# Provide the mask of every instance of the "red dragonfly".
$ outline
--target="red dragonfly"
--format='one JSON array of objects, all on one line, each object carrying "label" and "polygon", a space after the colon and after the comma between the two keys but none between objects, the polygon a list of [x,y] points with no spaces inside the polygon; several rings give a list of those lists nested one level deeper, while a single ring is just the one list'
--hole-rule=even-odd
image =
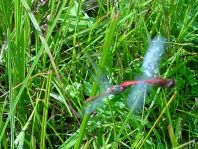
[{"label": "red dragonfly", "polygon": [[104,92],[96,96],[90,97],[85,101],[87,102],[91,102],[87,108],[86,109],[86,113],[92,113],[98,106],[102,104],[102,99],[106,96],[114,94],[117,94],[122,92],[127,88],[135,85],[132,90],[129,96],[128,101],[129,106],[134,112],[141,109],[143,105],[143,96],[145,92],[144,90],[148,90],[150,86],[148,86],[148,84],[160,87],[174,87],[176,82],[172,79],[166,79],[159,77],[154,77],[156,76],[158,67],[157,66],[160,58],[163,52],[164,48],[165,39],[161,38],[162,37],[156,36],[151,42],[147,52],[144,58],[142,66],[142,70],[143,72],[139,80],[127,81],[124,82],[118,85],[114,85],[110,87]]},{"label": "red dragonfly", "polygon": [[111,94],[117,94],[122,92],[127,88],[131,86],[132,86],[140,84],[146,84],[144,83],[148,84],[153,85],[160,87],[174,87],[175,85],[175,81],[172,79],[166,79],[158,77],[159,78],[155,78],[146,80],[140,80],[130,81],[126,81],[118,85],[114,85],[108,88],[107,91],[96,96],[94,96],[87,98],[85,102],[89,102],[98,98],[98,97],[107,96]]}]

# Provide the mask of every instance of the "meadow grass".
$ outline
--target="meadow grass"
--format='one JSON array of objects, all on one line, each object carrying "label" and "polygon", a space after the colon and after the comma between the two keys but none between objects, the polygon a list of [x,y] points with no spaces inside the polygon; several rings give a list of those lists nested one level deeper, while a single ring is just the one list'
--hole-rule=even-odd
[{"label": "meadow grass", "polygon": [[[0,16],[1,20],[0,27],[0,83],[0,148],[82,148],[198,148],[198,79],[198,53],[198,2],[191,0],[164,0],[158,1],[146,0],[133,1],[123,0],[117,1],[101,0],[85,2],[81,0],[77,1],[69,0],[57,1],[53,0],[45,1],[15,0],[0,0]],[[126,103],[131,88],[120,94],[114,96],[93,113],[82,113],[86,105],[85,101],[88,97],[96,95],[105,90],[106,83],[118,84],[126,80],[134,80],[141,71],[141,65],[150,40],[158,34],[166,39],[166,48],[159,65],[160,77],[176,79],[176,86],[172,88],[160,88],[154,87],[145,99],[144,107],[141,113],[137,114],[131,112]]]}]

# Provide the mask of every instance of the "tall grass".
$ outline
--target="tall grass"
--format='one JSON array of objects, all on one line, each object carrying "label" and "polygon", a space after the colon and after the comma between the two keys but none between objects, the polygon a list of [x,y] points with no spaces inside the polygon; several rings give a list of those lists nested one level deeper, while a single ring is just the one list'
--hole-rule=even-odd
[{"label": "tall grass", "polygon": [[[197,76],[198,72],[197,63],[197,55],[198,3],[194,1],[179,0],[143,1],[130,1],[125,0],[115,1],[92,1],[88,2],[67,0],[61,1],[33,1],[17,0],[13,1],[0,0],[0,7],[0,48],[0,83],[0,106],[0,148],[122,148],[197,148],[198,129],[197,102],[198,93]],[[96,95],[105,89],[105,83],[117,84],[126,80],[133,80],[141,71],[140,67],[150,39],[156,35],[161,35],[167,39],[166,50],[159,65],[160,75],[166,78],[173,78],[177,81],[175,88],[153,88],[150,94],[145,99],[145,104],[142,113],[138,115],[131,113],[126,103],[130,89],[119,95],[115,96],[92,114],[82,114],[86,105],[84,102],[87,97]]]}]

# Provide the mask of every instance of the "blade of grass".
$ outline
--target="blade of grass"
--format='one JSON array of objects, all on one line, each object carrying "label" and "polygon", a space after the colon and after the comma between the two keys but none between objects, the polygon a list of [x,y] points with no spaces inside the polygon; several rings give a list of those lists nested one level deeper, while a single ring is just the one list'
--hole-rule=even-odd
[{"label": "blade of grass", "polygon": [[60,76],[58,72],[58,69],[54,61],[53,55],[51,54],[50,49],[47,43],[47,41],[44,37],[42,33],[38,23],[36,19],[31,11],[30,7],[29,6],[25,0],[21,0],[21,2],[25,8],[31,20],[34,25],[35,28],[39,35],[40,39],[42,43],[43,44],[44,44],[45,49],[49,57],[53,67],[56,74],[60,81]]},{"label": "blade of grass", "polygon": [[175,147],[174,149],[181,149],[185,147],[185,146],[189,146],[185,148],[191,147],[188,145],[193,144],[195,144],[195,149],[197,147],[195,143],[195,140],[191,140],[191,141],[185,143],[180,145],[180,146]]},{"label": "blade of grass", "polygon": [[179,141],[181,134],[181,128],[182,118],[179,117],[176,121],[176,125],[175,134],[177,142]]},{"label": "blade of grass", "polygon": [[[113,42],[113,38],[115,34],[116,29],[118,21],[118,14],[113,13],[112,16],[112,21],[111,19],[110,25],[106,33],[105,38],[102,54],[99,64],[100,69],[104,72],[104,70],[105,66],[109,66],[107,64],[110,53],[110,48]],[[89,121],[90,114],[88,114],[86,113],[83,118],[82,125],[81,123],[80,131],[76,145],[74,147],[75,149],[79,149],[81,145],[83,138],[85,134],[85,132],[87,125],[88,119]],[[96,84],[93,88],[92,93],[95,94],[96,94],[97,89],[97,85]]]},{"label": "blade of grass", "polygon": [[90,114],[86,114],[83,116],[83,120],[82,123],[80,127],[80,131],[78,136],[77,141],[74,147],[74,149],[79,149],[81,146],[83,138],[84,137],[87,125],[87,123],[90,117]]},{"label": "blade of grass", "polygon": [[17,146],[18,144],[18,148],[23,148],[24,141],[25,139],[24,140],[25,136],[25,132],[30,124],[31,124],[31,121],[34,115],[36,108],[35,106],[34,109],[31,114],[26,123],[19,134],[17,135],[15,141],[14,142]]},{"label": "blade of grass", "polygon": [[149,131],[146,136],[142,142],[140,140],[139,145],[137,145],[138,148],[142,148],[147,139],[150,135],[153,130],[154,129],[161,118],[162,116],[165,112],[169,106],[171,102],[172,102],[176,95],[176,92],[175,92],[170,99],[160,114],[155,122],[152,127]]},{"label": "blade of grass", "polygon": [[[9,96],[10,110],[11,112],[13,105],[14,101],[13,97],[13,93],[12,88],[13,88],[12,83],[13,85],[12,80],[13,79],[12,72],[12,65],[11,67],[12,61],[12,55],[11,42],[10,44],[11,38],[10,38],[11,36],[9,28],[7,32],[7,36],[8,52],[8,64],[7,62],[8,66],[7,65],[8,69],[8,73],[9,87],[10,93],[9,91]],[[11,113],[10,118],[10,123],[11,135],[10,133],[11,137],[11,145],[10,143],[11,148],[14,148],[14,135],[15,121],[14,117],[15,113],[13,113],[15,112]],[[2,136],[3,138],[3,134],[2,132]]]},{"label": "blade of grass", "polygon": [[174,132],[172,125],[169,125],[168,128],[169,135],[172,145],[173,148],[178,146],[178,145]]},{"label": "blade of grass", "polygon": [[108,63],[110,58],[110,54],[111,50],[110,49],[113,43],[114,38],[116,30],[117,25],[119,18],[119,14],[117,14],[113,13],[112,16],[112,17],[109,28],[106,33],[105,37],[104,46],[103,44],[103,49],[100,62],[99,61],[99,66],[103,73],[105,71],[104,69],[109,66]]},{"label": "blade of grass", "polygon": [[34,16],[31,12],[29,7],[26,1],[22,0],[21,1],[22,3],[26,9],[26,10],[29,14],[32,22],[33,23],[36,30],[37,31],[42,42],[43,43],[38,53],[37,54],[31,67],[29,70],[29,72],[26,77],[23,81],[23,83],[17,95],[14,103],[13,104],[12,108],[8,117],[6,120],[5,124],[0,135],[0,143],[4,134],[10,119],[10,116],[14,111],[23,91],[27,84],[28,80],[29,80],[34,69],[38,63],[40,58],[44,51],[44,47],[48,49],[49,52],[49,49],[47,43],[46,43],[51,35],[53,30],[54,29],[59,17],[61,14],[67,2],[67,0],[64,0],[60,8],[56,18],[52,24],[51,28],[50,28],[45,41],[44,37],[41,35],[40,35],[41,31],[37,22]]},{"label": "blade of grass", "polygon": [[52,77],[52,73],[50,70],[49,73],[47,80],[46,87],[46,89],[44,101],[43,114],[42,119],[42,123],[41,128],[42,126],[41,133],[41,138],[40,147],[41,149],[45,149],[46,147],[46,145],[45,140],[47,136],[46,132],[47,120],[48,116],[49,102],[51,87]]},{"label": "blade of grass", "polygon": [[[6,112],[5,109],[6,105],[8,104],[6,100],[5,100],[2,106],[1,105],[0,118],[0,129],[1,131],[4,124],[3,117],[4,116],[3,113]],[[6,136],[8,135],[5,133],[3,135],[2,143],[0,144],[0,148],[8,149],[8,145],[9,146],[7,142],[7,140],[8,140]]]}]

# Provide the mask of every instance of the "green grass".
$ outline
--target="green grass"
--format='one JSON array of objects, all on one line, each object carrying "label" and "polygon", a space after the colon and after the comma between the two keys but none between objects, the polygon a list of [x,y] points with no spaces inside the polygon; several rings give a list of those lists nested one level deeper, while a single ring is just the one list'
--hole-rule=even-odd
[{"label": "green grass", "polygon": [[[198,100],[198,51],[198,2],[182,0],[142,1],[133,1],[121,0],[119,2],[97,0],[97,2],[85,4],[83,0],[77,2],[70,0],[56,1],[50,0],[43,4],[39,1],[21,0],[10,1],[0,0],[0,73],[0,148],[92,148],[198,148]],[[150,39],[158,34],[167,39],[166,49],[159,66],[160,75],[165,78],[172,78],[176,80],[176,86],[172,88],[160,88],[154,87],[146,98],[144,108],[141,114],[131,113],[126,103],[130,89],[120,94],[115,96],[92,114],[84,114],[81,118],[79,115],[86,106],[85,99],[98,94],[105,88],[100,82],[109,80],[113,84],[118,84],[126,80],[133,80],[141,71],[141,65]]]}]

